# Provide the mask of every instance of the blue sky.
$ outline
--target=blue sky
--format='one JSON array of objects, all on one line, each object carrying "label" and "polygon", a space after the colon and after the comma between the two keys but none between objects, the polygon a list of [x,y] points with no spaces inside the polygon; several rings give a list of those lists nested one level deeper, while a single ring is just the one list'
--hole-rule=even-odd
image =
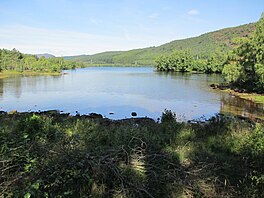
[{"label": "blue sky", "polygon": [[181,0],[70,0],[0,0],[0,48],[4,48],[11,49],[15,48],[25,53],[42,53],[46,52],[59,56],[65,55],[92,54],[105,51],[122,50],[126,50],[160,45],[173,40],[191,37],[226,27],[231,27],[257,21],[264,10],[264,5],[263,0]]}]

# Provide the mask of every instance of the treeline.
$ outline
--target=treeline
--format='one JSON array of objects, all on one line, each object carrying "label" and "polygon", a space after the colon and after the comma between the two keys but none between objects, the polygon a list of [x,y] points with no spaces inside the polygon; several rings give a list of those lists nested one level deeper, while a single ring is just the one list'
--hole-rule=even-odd
[{"label": "treeline", "polygon": [[182,51],[176,51],[171,54],[158,57],[155,62],[156,69],[159,71],[171,71],[188,72],[193,71],[205,73],[221,73],[223,69],[224,65],[227,61],[227,54],[223,52],[219,51],[216,52],[208,56],[210,58],[204,59],[205,58],[194,57],[189,51],[185,51],[181,50]]},{"label": "treeline", "polygon": [[214,53],[209,54],[207,58],[201,58],[193,56],[189,51],[176,51],[171,54],[158,57],[155,62],[156,69],[159,71],[174,71],[187,72],[194,71],[206,73],[222,73],[228,83],[237,87],[245,89],[247,91],[252,91],[260,93],[264,93],[264,16],[262,13],[262,16],[256,24],[256,30],[251,34],[249,38],[245,38],[247,37],[233,39],[233,43],[237,46],[231,51],[227,52],[220,50],[215,51]]},{"label": "treeline", "polygon": [[33,55],[24,54],[15,49],[11,50],[4,49],[0,49],[0,72],[3,71],[17,71],[21,72],[26,71],[48,72],[59,72],[65,69],[73,69],[77,67],[84,67],[84,64],[71,61],[67,61],[62,58],[47,58],[43,57],[39,58],[37,56]]}]

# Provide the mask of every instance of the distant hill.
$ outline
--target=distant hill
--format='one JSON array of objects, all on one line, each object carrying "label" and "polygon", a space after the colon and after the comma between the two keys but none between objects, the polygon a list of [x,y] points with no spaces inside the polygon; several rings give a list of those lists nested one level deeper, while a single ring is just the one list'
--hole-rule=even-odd
[{"label": "distant hill", "polygon": [[200,35],[201,36],[184,39],[177,40],[167,43],[157,47],[150,47],[141,49],[137,49],[126,51],[119,51],[105,52],[92,55],[68,56],[63,58],[70,60],[82,62],[89,64],[105,64],[128,65],[153,65],[154,62],[157,56],[170,53],[176,50],[190,50],[190,53],[196,56],[203,57],[207,57],[208,55],[216,50],[227,51],[233,48],[234,46],[231,39],[238,37],[248,37],[255,29],[255,23],[248,24],[230,28],[227,28],[212,32]]},{"label": "distant hill", "polygon": [[39,58],[43,57],[48,58],[55,58],[55,56],[51,54],[45,53],[43,54],[34,54]]},{"label": "distant hill", "polygon": [[108,64],[113,64],[113,57],[122,53],[125,53],[121,51],[115,51],[113,52],[109,51],[111,52],[106,52],[100,53],[93,55],[84,55],[72,56],[68,56],[62,57],[66,60],[75,60],[81,62],[91,63],[100,64],[105,64],[110,63]]}]

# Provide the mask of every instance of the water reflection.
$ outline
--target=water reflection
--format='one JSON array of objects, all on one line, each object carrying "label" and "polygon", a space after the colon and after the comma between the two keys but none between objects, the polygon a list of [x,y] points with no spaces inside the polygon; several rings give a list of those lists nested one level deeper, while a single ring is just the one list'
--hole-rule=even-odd
[{"label": "water reflection", "polygon": [[17,75],[12,75],[10,78],[0,79],[0,96],[4,97],[3,93],[7,97],[12,96],[18,100],[21,96],[23,92],[27,92],[29,91],[33,93],[37,93],[38,91],[43,90],[43,91],[48,90],[50,85],[52,84],[52,87],[56,86],[57,82],[61,80],[61,76],[43,76]]},{"label": "water reflection", "polygon": [[22,81],[21,77],[17,76],[16,76],[12,78],[13,80],[12,84],[8,84],[12,86],[13,86],[13,90],[11,89],[12,90],[14,95],[16,98],[20,98],[22,92],[21,85],[21,79]]},{"label": "water reflection", "polygon": [[[25,76],[19,75],[4,79],[0,79],[0,108],[6,111],[16,109],[19,111],[33,111],[53,109],[57,109],[74,114],[78,110],[81,114],[95,112],[100,113],[112,119],[119,119],[127,117],[131,117],[131,112],[136,111],[139,116],[146,116],[154,118],[158,118],[165,109],[170,109],[175,112],[180,117],[186,119],[192,119],[204,116],[208,118],[219,112],[224,113],[229,112],[241,115],[263,117],[263,105],[259,105],[210,89],[209,84],[214,83],[218,83],[222,81],[221,75],[212,75],[200,74],[156,72],[149,68],[101,68],[91,68],[66,71],[69,74],[60,76]],[[109,114],[110,112],[115,114]]]},{"label": "water reflection", "polygon": [[0,79],[0,100],[3,96],[3,90],[4,84],[2,79]]},{"label": "water reflection", "polygon": [[234,96],[224,95],[223,95],[221,99],[221,107],[220,112],[223,113],[230,113],[232,114],[239,115],[251,118],[255,118],[264,119],[264,105],[255,103],[251,101],[243,99],[238,98]]}]

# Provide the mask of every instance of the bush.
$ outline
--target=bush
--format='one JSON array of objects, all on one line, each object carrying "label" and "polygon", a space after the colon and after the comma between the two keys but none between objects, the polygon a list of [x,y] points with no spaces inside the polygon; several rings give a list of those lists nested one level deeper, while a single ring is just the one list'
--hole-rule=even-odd
[{"label": "bush", "polygon": [[235,63],[231,63],[226,65],[225,65],[223,69],[222,74],[223,74],[226,81],[230,83],[236,82],[239,78],[241,75],[242,67],[239,65]]}]

